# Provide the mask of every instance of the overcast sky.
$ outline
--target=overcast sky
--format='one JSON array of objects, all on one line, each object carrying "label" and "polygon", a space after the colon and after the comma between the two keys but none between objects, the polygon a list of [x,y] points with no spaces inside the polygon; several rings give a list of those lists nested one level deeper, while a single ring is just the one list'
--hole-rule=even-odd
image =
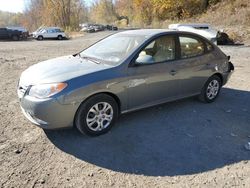
[{"label": "overcast sky", "polygon": [[24,9],[24,1],[26,0],[0,0],[0,10],[4,11],[15,12],[22,12]]},{"label": "overcast sky", "polygon": [[[0,10],[4,11],[15,12],[23,12],[25,6],[25,2],[29,1],[27,0],[0,0]],[[92,1],[93,0],[91,0],[85,0],[85,1],[89,6]]]}]

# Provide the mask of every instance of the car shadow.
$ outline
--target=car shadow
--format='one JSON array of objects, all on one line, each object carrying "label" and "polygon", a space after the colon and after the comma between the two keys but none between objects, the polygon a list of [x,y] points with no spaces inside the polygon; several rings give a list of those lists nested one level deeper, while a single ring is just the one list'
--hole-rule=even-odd
[{"label": "car shadow", "polygon": [[250,139],[250,117],[249,112],[250,96],[250,92],[224,88],[216,102],[209,104],[203,104],[192,98],[169,103],[124,115],[119,120],[114,128],[108,134],[93,138],[82,135],[75,129],[55,131],[45,131],[48,138],[53,144],[61,150],[78,158],[86,162],[115,171],[134,174],[141,174],[149,176],[169,176],[193,174],[212,170],[245,160],[250,160],[250,152],[243,147]]}]

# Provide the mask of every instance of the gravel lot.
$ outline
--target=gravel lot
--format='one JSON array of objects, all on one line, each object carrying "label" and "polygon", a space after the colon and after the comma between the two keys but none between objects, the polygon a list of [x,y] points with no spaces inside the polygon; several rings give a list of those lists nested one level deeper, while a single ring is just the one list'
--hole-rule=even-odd
[{"label": "gravel lot", "polygon": [[186,99],[139,111],[122,116],[109,134],[94,138],[80,135],[75,129],[52,131],[45,131],[31,124],[21,113],[16,92],[17,82],[22,71],[31,65],[40,61],[59,56],[70,54],[77,52],[110,33],[104,32],[92,34],[66,41],[40,41],[0,42],[0,128],[0,187],[134,187],[230,187],[234,186],[249,187],[250,183],[250,151],[245,148],[245,144],[250,141],[250,46],[228,46],[222,47],[223,51],[231,56],[236,69],[229,82],[222,90],[221,96],[213,104],[202,104],[194,98]]}]

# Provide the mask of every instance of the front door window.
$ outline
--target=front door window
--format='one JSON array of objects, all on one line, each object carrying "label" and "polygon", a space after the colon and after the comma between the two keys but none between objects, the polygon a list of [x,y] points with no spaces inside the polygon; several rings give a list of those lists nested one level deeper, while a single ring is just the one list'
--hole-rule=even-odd
[{"label": "front door window", "polygon": [[138,58],[136,59],[136,63],[139,64],[147,64],[163,62],[176,59],[175,58],[175,38],[172,36],[163,36],[154,40],[143,49],[139,54]]}]

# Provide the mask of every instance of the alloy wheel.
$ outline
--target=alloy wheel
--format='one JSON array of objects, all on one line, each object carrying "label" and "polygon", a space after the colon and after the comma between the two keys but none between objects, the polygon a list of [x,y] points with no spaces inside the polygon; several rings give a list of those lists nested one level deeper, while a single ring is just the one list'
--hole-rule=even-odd
[{"label": "alloy wheel", "polygon": [[206,94],[208,98],[209,99],[211,100],[215,98],[217,95],[219,91],[220,85],[218,81],[216,80],[212,80],[208,85],[206,92]]},{"label": "alloy wheel", "polygon": [[109,103],[105,102],[100,102],[91,107],[87,114],[86,118],[86,122],[89,129],[93,131],[100,131],[107,128],[110,124],[113,118],[113,109],[111,105]]}]

